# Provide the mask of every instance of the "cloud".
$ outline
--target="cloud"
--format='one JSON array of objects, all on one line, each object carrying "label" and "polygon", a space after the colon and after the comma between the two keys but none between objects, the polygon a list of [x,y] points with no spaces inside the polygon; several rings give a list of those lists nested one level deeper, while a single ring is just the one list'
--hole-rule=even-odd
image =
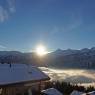
[{"label": "cloud", "polygon": [[77,20],[75,22],[71,23],[70,22],[67,26],[63,26],[62,31],[63,32],[71,32],[77,29],[79,29],[82,24],[82,22]]},{"label": "cloud", "polygon": [[[7,6],[9,7],[4,7],[4,5],[0,5],[0,22],[3,22],[7,20],[10,16],[12,14],[16,11],[15,4],[16,0],[4,0],[5,5]],[[7,4],[8,5],[6,5],[6,4]]]},{"label": "cloud", "polygon": [[2,7],[1,5],[0,7],[0,22],[2,22],[6,20],[7,18],[8,20],[8,14],[7,10]]},{"label": "cloud", "polygon": [[16,9],[15,8],[16,0],[7,0],[8,5],[9,7],[9,11],[13,13],[13,11],[14,13]]},{"label": "cloud", "polygon": [[0,45],[0,49],[6,49],[6,47],[2,45]]}]

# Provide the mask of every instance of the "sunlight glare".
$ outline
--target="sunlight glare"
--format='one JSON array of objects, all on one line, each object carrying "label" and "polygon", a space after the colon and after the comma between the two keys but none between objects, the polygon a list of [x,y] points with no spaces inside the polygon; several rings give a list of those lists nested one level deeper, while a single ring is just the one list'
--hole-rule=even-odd
[{"label": "sunlight glare", "polygon": [[41,45],[38,45],[36,49],[36,51],[37,55],[42,56],[46,54],[47,52],[45,46]]}]

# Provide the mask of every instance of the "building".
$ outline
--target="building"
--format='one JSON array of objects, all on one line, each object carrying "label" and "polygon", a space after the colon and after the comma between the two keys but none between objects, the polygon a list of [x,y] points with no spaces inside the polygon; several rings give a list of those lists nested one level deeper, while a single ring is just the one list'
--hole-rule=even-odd
[{"label": "building", "polygon": [[42,91],[40,90],[44,89],[45,84],[51,79],[38,68],[36,67],[32,67],[31,65],[25,64],[10,64],[12,65],[8,64],[0,64],[0,94],[3,95],[33,95],[32,91]]},{"label": "building", "polygon": [[85,93],[75,90],[73,91],[72,92],[70,95],[83,95]]},{"label": "building", "polygon": [[64,95],[56,89],[54,88],[48,88],[50,89],[42,90],[42,95]]}]

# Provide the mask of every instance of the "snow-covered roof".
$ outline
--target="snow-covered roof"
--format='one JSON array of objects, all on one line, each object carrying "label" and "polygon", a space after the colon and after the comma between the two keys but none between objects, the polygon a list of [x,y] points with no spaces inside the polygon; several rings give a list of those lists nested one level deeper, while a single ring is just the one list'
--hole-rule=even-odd
[{"label": "snow-covered roof", "polygon": [[29,82],[33,82],[41,80],[49,80],[49,77],[45,74],[38,68],[36,67],[32,67],[31,65],[25,64],[10,64],[12,65],[8,64],[0,64],[0,86],[12,84],[18,83]]},{"label": "snow-covered roof", "polygon": [[91,91],[93,92],[86,93],[89,95],[95,95],[95,91]]},{"label": "snow-covered roof", "polygon": [[95,95],[95,91],[92,91],[87,93],[81,94],[84,95]]},{"label": "snow-covered roof", "polygon": [[83,93],[84,92],[80,92],[75,90],[69,95],[82,95]]},{"label": "snow-covered roof", "polygon": [[50,89],[43,90],[42,93],[44,93],[48,95],[62,95],[64,94],[60,94],[62,93],[57,90],[58,89],[52,88],[48,88]]}]

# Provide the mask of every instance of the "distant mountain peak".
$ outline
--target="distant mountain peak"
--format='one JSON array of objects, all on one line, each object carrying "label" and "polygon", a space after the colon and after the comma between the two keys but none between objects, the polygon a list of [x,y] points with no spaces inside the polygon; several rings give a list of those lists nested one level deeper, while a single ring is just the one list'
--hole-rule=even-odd
[{"label": "distant mountain peak", "polygon": [[92,47],[91,50],[95,50],[95,47]]},{"label": "distant mountain peak", "polygon": [[58,49],[54,52],[62,52],[64,50],[60,49]]},{"label": "distant mountain peak", "polygon": [[82,51],[80,52],[87,52],[91,49],[86,48],[84,48],[80,50]]}]

